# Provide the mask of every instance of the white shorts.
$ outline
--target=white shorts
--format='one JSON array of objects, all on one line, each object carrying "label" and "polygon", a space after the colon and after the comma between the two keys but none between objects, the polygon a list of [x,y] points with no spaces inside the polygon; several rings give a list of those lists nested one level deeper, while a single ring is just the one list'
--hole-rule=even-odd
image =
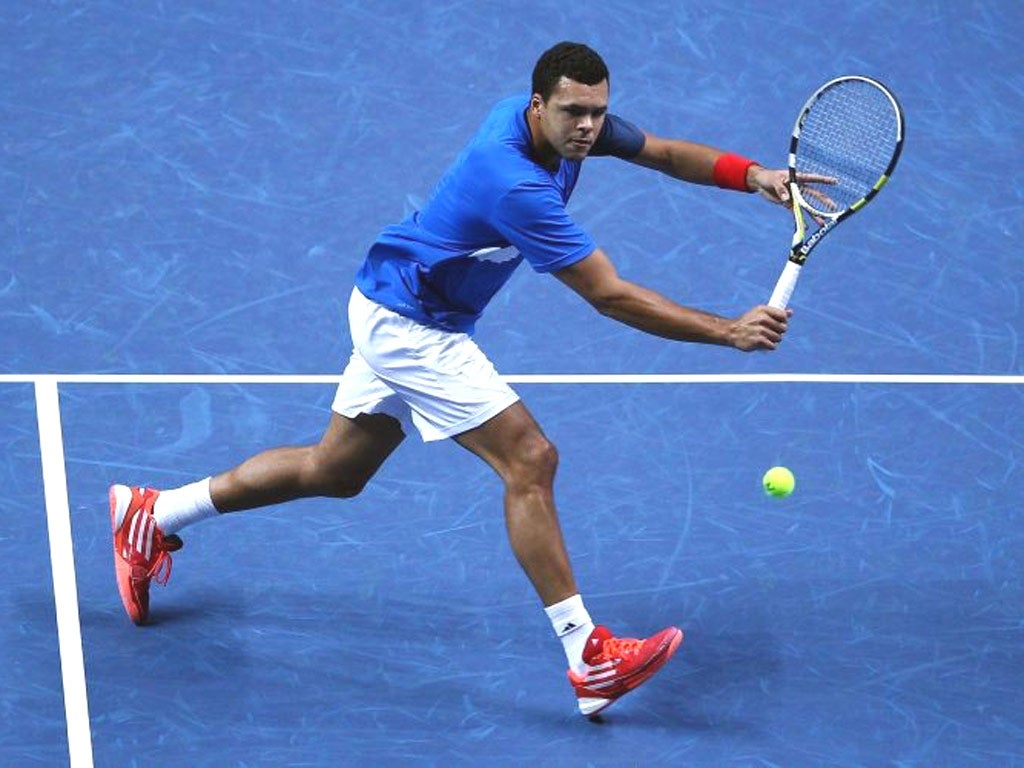
[{"label": "white shorts", "polygon": [[519,400],[518,396],[499,376],[493,365],[469,336],[426,326],[396,313],[370,300],[354,289],[348,307],[349,323],[354,346],[353,354],[344,372],[332,404],[332,410],[351,419],[360,414],[387,414],[399,420],[408,434],[410,424],[416,427],[424,441],[434,441],[454,436],[479,426]]}]

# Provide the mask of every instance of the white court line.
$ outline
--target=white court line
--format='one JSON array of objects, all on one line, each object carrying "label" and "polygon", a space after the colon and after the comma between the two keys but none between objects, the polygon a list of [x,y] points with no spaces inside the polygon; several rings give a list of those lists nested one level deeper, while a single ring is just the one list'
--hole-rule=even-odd
[{"label": "white court line", "polygon": [[69,751],[71,768],[93,768],[93,758],[74,558],[57,379],[36,377],[35,392],[55,605]]},{"label": "white court line", "polygon": [[[1024,375],[935,374],[777,373],[758,374],[512,374],[501,377],[508,383],[529,384],[691,384],[759,383],[886,384],[1024,385]],[[190,374],[0,374],[0,383],[33,383],[43,380],[71,384],[326,384],[337,385],[341,374],[327,375]]]}]

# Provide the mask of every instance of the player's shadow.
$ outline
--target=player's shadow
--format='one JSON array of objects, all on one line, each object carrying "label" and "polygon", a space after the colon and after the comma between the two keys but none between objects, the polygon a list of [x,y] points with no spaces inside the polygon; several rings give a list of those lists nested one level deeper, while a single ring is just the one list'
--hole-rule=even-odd
[{"label": "player's shadow", "polygon": [[588,722],[596,728],[632,729],[667,728],[684,733],[703,733],[732,738],[746,738],[761,732],[765,712],[771,708],[771,691],[776,686],[781,663],[774,638],[765,632],[722,633],[714,637],[690,634],[670,663],[645,685]]},{"label": "player's shadow", "polygon": [[765,712],[771,709],[772,691],[777,688],[782,663],[776,639],[765,631],[729,632],[712,635],[697,631],[688,634],[681,651],[665,670],[667,680],[661,681],[668,689],[659,693],[667,717],[682,729],[693,731],[712,731],[726,735],[759,730]]},{"label": "player's shadow", "polygon": [[[516,619],[517,611],[496,618],[492,625],[481,623],[476,612],[438,604],[433,596],[371,594],[322,584],[308,590],[270,586],[243,595],[218,585],[187,588],[153,603],[151,624],[141,630],[154,643],[160,637],[182,639],[233,637],[249,650],[220,657],[219,672],[248,678],[255,668],[273,664],[282,672],[302,680],[308,663],[293,658],[292,645],[298,640],[306,651],[327,659],[365,647],[377,647],[380,658],[357,676],[360,686],[373,686],[395,676],[428,681],[415,687],[414,698],[428,687],[432,699],[461,702],[468,697],[482,722],[518,721],[525,726],[541,724],[574,733],[583,728],[649,731],[668,728],[681,733],[705,733],[728,737],[744,737],[758,733],[771,706],[782,663],[776,638],[764,630],[710,634],[698,628],[691,630],[676,655],[657,676],[591,721],[578,716],[561,670],[561,654],[533,623]],[[133,633],[118,605],[116,610],[84,609],[81,615],[86,634]],[[390,687],[386,702],[402,710],[404,690]],[[399,622],[406,628],[397,648],[387,622]],[[341,675],[333,682],[338,691],[347,689],[355,681]],[[183,674],[192,664],[180,657],[174,666]]]}]

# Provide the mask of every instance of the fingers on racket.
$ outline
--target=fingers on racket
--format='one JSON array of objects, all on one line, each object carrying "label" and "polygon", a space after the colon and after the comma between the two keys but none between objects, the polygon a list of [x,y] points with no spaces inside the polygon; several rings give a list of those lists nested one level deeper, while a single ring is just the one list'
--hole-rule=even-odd
[{"label": "fingers on racket", "polygon": [[838,183],[839,179],[833,175],[825,175],[816,173],[796,172],[796,180],[798,184],[816,183],[834,185]]},{"label": "fingers on racket", "polygon": [[804,201],[812,212],[823,213],[833,213],[838,212],[839,208],[838,204],[827,193],[812,186],[802,185],[800,189]]}]

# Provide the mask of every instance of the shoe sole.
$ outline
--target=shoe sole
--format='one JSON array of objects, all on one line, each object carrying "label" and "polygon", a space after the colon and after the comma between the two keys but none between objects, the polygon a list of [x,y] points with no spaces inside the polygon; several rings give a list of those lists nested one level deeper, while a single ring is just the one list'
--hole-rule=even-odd
[{"label": "shoe sole", "polygon": [[578,698],[578,706],[581,714],[589,718],[593,718],[628,693],[640,686],[660,670],[672,657],[682,642],[684,635],[683,630],[676,629],[668,643],[661,651],[652,655],[647,664],[634,672],[624,683],[627,687],[623,692],[613,698],[585,697]]},{"label": "shoe sole", "polygon": [[143,625],[147,618],[132,589],[131,582],[131,566],[121,557],[117,544],[117,534],[119,527],[117,518],[120,505],[118,495],[118,489],[123,488],[128,494],[128,498],[124,505],[126,515],[131,497],[131,490],[125,486],[111,485],[109,491],[109,499],[112,533],[115,574],[119,594],[126,612],[136,625]]}]

